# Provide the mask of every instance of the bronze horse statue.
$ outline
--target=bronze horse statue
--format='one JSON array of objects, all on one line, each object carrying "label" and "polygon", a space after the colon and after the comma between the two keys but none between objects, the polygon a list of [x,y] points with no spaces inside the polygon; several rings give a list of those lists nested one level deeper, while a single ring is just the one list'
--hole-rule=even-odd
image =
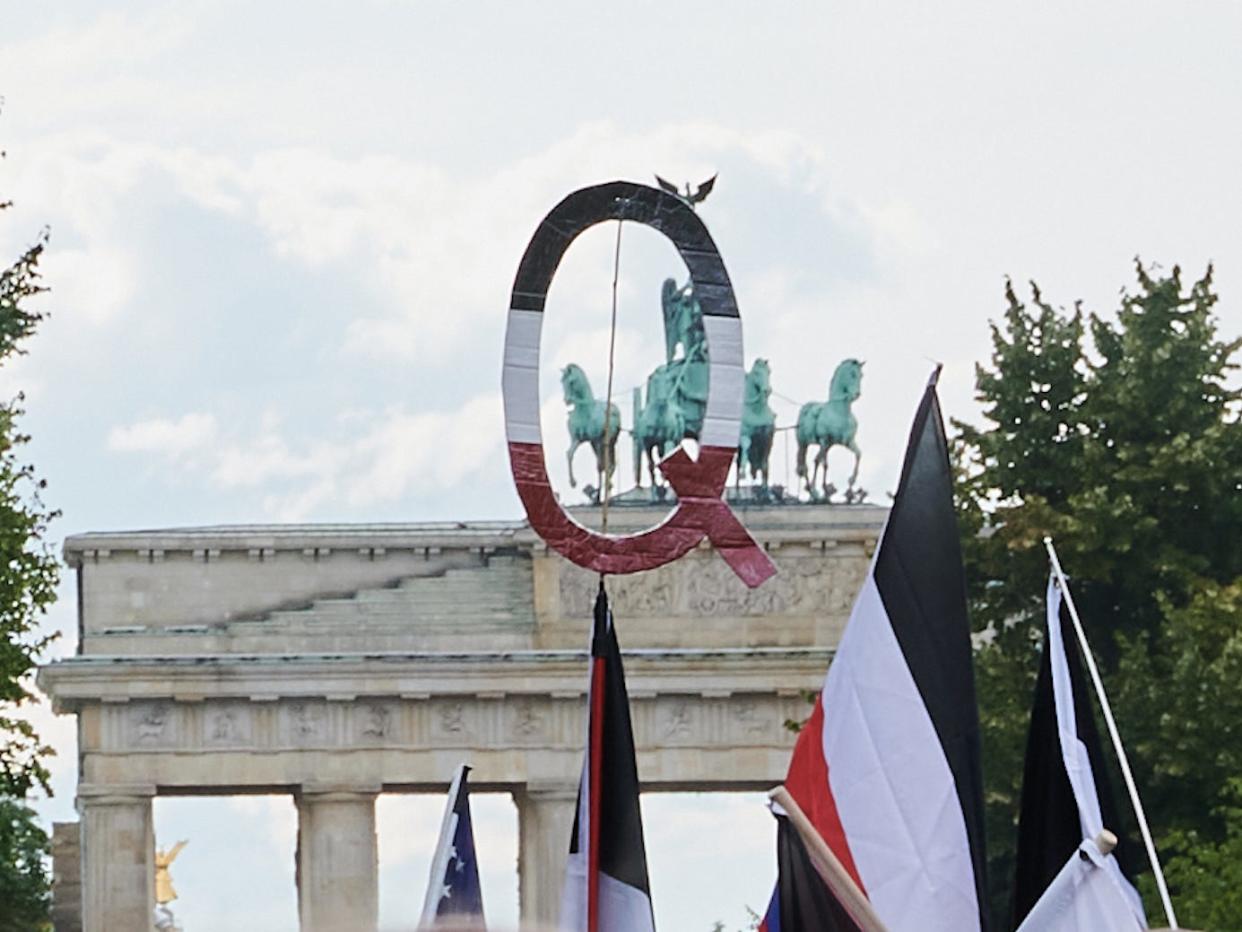
[{"label": "bronze horse statue", "polygon": [[644,456],[647,460],[653,495],[658,496],[660,487],[656,464],[685,438],[687,431],[686,417],[676,399],[679,378],[684,370],[674,365],[663,365],[656,369],[647,380],[645,405],[641,388],[635,387],[633,395],[634,417],[632,433],[634,442],[634,462],[636,486],[642,486],[642,467]]},{"label": "bronze horse statue", "polygon": [[[856,359],[846,359],[837,366],[830,383],[828,401],[820,403],[814,402],[803,405],[799,412],[796,431],[798,444],[797,463],[797,475],[806,481],[806,487],[813,500],[821,496],[815,485],[816,479],[822,469],[822,496],[826,499],[831,496],[827,470],[827,457],[829,449],[835,445],[843,446],[853,452],[855,459],[846,494],[846,502],[855,501],[854,487],[858,473],[861,454],[856,442],[857,422],[850,405],[860,397],[863,362]],[[807,448],[813,444],[819,446],[809,477],[806,462]]]},{"label": "bronze horse statue", "polygon": [[769,461],[775,433],[776,414],[768,403],[771,393],[769,362],[765,359],[756,359],[746,376],[744,391],[736,475],[738,486],[748,468],[751,479],[759,480],[761,488],[767,489],[769,484]]},{"label": "bronze horse statue", "polygon": [[597,472],[603,476],[603,488],[611,488],[611,479],[616,466],[616,445],[621,427],[620,411],[617,406],[595,398],[585,373],[579,365],[571,363],[562,370],[561,380],[565,404],[571,408],[567,419],[570,441],[567,456],[570,487],[576,487],[573,466],[574,456],[581,443],[589,443],[595,454]]}]

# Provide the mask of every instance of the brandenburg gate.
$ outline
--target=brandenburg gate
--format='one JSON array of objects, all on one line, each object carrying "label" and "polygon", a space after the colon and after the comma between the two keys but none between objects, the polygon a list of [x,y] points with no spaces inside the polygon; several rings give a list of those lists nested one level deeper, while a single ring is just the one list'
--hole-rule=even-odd
[{"label": "brandenburg gate", "polygon": [[[589,620],[597,579],[548,549],[524,522],[212,527],[76,535],[65,541],[66,560],[78,573],[78,655],[42,667],[38,682],[60,712],[78,716],[82,919],[86,932],[151,930],[154,901],[153,798],[158,795],[291,794],[298,812],[298,904],[302,930],[375,930],[378,899],[375,799],[379,793],[443,793],[456,764],[469,761],[475,789],[511,792],[519,816],[519,895],[524,919],[554,921],[582,759]],[[873,505],[738,508],[738,515],[780,571],[762,587],[749,590],[705,543],[682,560],[641,575],[611,578],[609,585],[626,659],[641,780],[646,791],[764,790],[782,780],[794,737],[783,723],[807,714],[802,691],[819,687],[886,513]],[[663,510],[614,507],[610,526],[620,533],[659,523]]]}]

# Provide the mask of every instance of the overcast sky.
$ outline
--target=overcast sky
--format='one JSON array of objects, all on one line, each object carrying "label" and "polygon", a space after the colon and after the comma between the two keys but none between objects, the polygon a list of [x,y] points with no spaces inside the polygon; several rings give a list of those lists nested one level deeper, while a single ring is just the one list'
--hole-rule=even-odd
[{"label": "overcast sky", "polygon": [[[825,398],[833,366],[848,355],[867,360],[859,404],[862,483],[878,501],[893,487],[908,421],[933,360],[942,361],[945,413],[972,417],[972,365],[988,352],[987,320],[1001,312],[1003,278],[1037,279],[1050,300],[1110,313],[1136,257],[1196,273],[1215,260],[1225,332],[1242,332],[1242,130],[1234,114],[1242,95],[1242,6],[1232,2],[616,3],[599,13],[570,2],[138,3],[0,3],[1,194],[17,203],[0,221],[0,259],[6,261],[49,225],[47,320],[25,357],[0,369],[0,392],[26,391],[29,454],[49,481],[48,500],[65,511],[53,533],[230,522],[508,518],[520,515],[503,454],[498,369],[507,296],[522,248],[545,211],[576,186],[617,178],[721,179],[702,211],[728,265],[743,314],[747,357],[769,358],[776,392],[796,402]],[[292,929],[292,808],[283,801],[160,801],[159,838],[192,838],[175,871],[186,929]],[[716,917],[742,923],[745,903],[759,909],[774,872],[769,818],[754,797],[646,800],[657,913],[663,929],[707,929]],[[573,247],[550,299],[544,346],[544,430],[552,464],[559,465],[565,437],[554,367],[577,360],[604,391],[611,232],[599,228]],[[626,389],[659,361],[659,280],[683,272],[656,233],[626,228],[623,253],[617,384]],[[386,799],[381,809],[385,921],[395,924],[420,896],[439,801]],[[481,809],[494,916],[513,916],[514,817],[503,798]],[[61,750],[49,815],[69,815],[75,779],[72,724],[45,723]],[[48,621],[67,632],[57,651],[72,651],[72,588]],[[792,423],[797,405],[778,399],[780,423]],[[239,853],[236,839],[267,839]]]}]

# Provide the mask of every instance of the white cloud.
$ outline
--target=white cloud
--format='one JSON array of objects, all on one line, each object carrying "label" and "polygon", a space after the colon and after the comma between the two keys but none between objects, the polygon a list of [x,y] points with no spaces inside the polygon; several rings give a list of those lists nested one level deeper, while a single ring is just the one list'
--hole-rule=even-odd
[{"label": "white cloud", "polygon": [[503,455],[503,428],[499,395],[490,393],[473,398],[453,410],[414,413],[398,407],[340,418],[321,435],[299,442],[279,433],[279,425],[265,415],[253,427],[255,434],[247,437],[244,425],[225,433],[211,414],[189,413],[176,418],[156,418],[113,428],[107,444],[114,453],[154,455],[182,467],[180,475],[197,476],[199,481],[223,490],[258,489],[268,518],[301,521],[326,504],[341,499],[354,508],[394,502],[418,486],[444,492],[465,484]]},{"label": "white cloud", "polygon": [[112,429],[109,433],[107,443],[109,450],[122,453],[138,453],[160,455],[176,461],[193,452],[200,451],[214,440],[218,430],[215,418],[210,414],[190,412],[175,419],[158,418],[141,421]]}]

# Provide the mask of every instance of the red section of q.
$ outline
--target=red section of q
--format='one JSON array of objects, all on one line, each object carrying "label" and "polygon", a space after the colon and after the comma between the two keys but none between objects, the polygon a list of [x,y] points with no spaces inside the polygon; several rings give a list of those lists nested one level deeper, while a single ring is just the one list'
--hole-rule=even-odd
[{"label": "red section of q", "polygon": [[509,449],[515,482],[533,529],[555,550],[577,565],[602,573],[625,574],[652,569],[678,559],[707,537],[727,563],[748,587],[756,587],[777,572],[766,553],[759,547],[721,497],[736,450],[726,447],[702,446],[696,462],[681,447],[659,465],[679,499],[666,522],[637,535],[617,536],[598,534],[574,522],[559,504],[548,479],[541,444],[510,442]]}]

